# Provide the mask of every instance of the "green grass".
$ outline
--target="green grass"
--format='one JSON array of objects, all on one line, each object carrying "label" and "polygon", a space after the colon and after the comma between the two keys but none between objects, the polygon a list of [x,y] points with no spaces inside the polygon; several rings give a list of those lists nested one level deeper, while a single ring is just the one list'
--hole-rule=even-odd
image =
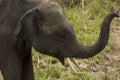
[{"label": "green grass", "polygon": [[[102,66],[99,68],[92,69],[97,66],[95,65],[105,65],[104,60],[106,60],[104,55],[102,54],[100,54],[92,58],[88,59],[80,60],[83,62],[89,65],[88,66],[88,67],[84,69],[84,68],[80,70],[76,73],[75,72],[71,70],[69,66],[62,66],[58,60],[49,56],[44,55],[40,54],[33,49],[33,60],[35,75],[35,79],[38,80],[105,80],[105,66]],[[118,3],[114,1],[113,2],[106,0],[93,0],[88,3],[83,7],[77,7],[69,8],[65,8],[65,13],[66,11],[67,16],[74,27],[75,31],[76,34],[79,41],[84,44],[92,44],[97,40],[99,32],[100,25],[105,16],[106,15],[110,12],[113,11],[114,7],[119,7],[115,5],[119,4]],[[111,79],[109,80],[117,80],[115,76],[118,74],[112,74],[112,72],[108,72],[111,77]],[[102,53],[106,52],[105,51],[109,52],[110,48],[111,48],[111,44],[110,43]],[[100,75],[101,74],[102,75],[97,76],[99,75],[92,74],[95,70],[97,74],[98,70]],[[93,65],[91,67],[91,64],[95,64]]]}]

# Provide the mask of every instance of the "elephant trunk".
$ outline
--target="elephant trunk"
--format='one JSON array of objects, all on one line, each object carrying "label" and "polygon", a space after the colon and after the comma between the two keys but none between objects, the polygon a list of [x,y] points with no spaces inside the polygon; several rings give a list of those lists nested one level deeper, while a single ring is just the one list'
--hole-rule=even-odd
[{"label": "elephant trunk", "polygon": [[98,40],[96,41],[97,42],[90,46],[81,45],[79,42],[78,44],[76,43],[78,46],[77,45],[77,50],[75,50],[75,53],[71,55],[70,56],[70,57],[79,58],[88,58],[93,56],[97,54],[103,50],[107,44],[108,40],[109,40],[109,36],[110,26],[111,22],[114,17],[120,17],[118,15],[118,11],[114,12],[113,12],[106,16],[101,25],[100,34]]}]

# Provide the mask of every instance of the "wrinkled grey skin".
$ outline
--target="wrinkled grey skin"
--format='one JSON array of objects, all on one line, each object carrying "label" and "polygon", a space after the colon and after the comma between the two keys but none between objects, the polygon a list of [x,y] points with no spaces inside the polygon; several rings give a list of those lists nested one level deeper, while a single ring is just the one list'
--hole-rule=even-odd
[{"label": "wrinkled grey skin", "polygon": [[118,11],[111,13],[105,17],[101,26],[100,36],[99,37],[95,44],[94,44],[90,46],[85,46],[79,43],[76,39],[76,37],[72,26],[65,15],[64,11],[61,7],[56,1],[50,0],[45,0],[41,1],[37,0],[2,0],[0,3],[0,54],[0,69],[1,69],[4,80],[34,80],[31,51],[31,47],[35,48],[38,52],[58,58],[62,63],[63,65],[64,63],[64,58],[68,57],[81,58],[88,58],[93,56],[97,54],[104,49],[108,41],[110,25],[111,22],[114,17],[118,17]]}]

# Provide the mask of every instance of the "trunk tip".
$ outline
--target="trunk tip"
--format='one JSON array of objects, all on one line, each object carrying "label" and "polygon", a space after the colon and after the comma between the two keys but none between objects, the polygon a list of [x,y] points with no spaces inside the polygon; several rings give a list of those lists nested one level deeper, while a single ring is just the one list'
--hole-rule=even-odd
[{"label": "trunk tip", "polygon": [[116,11],[115,9],[113,13],[116,15],[117,18],[120,17],[119,15],[120,11],[120,9],[117,9]]}]

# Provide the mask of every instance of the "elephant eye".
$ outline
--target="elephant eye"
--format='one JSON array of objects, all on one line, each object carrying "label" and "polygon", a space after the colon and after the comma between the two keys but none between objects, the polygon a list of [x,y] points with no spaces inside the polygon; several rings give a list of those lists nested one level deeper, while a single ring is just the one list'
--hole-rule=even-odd
[{"label": "elephant eye", "polygon": [[62,37],[61,38],[65,36],[65,32],[62,32],[58,33],[58,31],[55,35],[58,37]]},{"label": "elephant eye", "polygon": [[60,29],[56,31],[55,35],[59,37],[61,37],[61,38],[66,36],[67,30],[64,28],[60,28]]},{"label": "elephant eye", "polygon": [[66,37],[67,33],[66,31],[59,31],[55,33],[55,39],[58,41],[62,41],[60,42],[64,41],[65,37]]}]

